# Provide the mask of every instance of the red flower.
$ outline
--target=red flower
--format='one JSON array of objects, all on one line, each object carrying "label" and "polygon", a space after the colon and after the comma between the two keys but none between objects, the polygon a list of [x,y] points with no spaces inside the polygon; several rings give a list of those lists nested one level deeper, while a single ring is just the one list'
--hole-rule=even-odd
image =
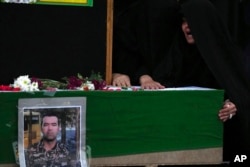
[{"label": "red flower", "polygon": [[21,89],[19,88],[12,88],[12,91],[21,91]]},{"label": "red flower", "polygon": [[99,80],[93,79],[91,82],[93,83],[96,90],[103,90],[106,85],[106,82],[105,81],[101,79]]},{"label": "red flower", "polygon": [[12,87],[8,85],[0,85],[0,90],[3,91],[11,91],[12,89]]},{"label": "red flower", "polygon": [[76,88],[81,86],[84,81],[82,80],[84,79],[81,79],[75,76],[72,76],[66,79],[69,81],[67,81],[68,83],[67,88],[70,89],[76,89]]},{"label": "red flower", "polygon": [[0,91],[20,91],[20,88],[13,88],[12,86],[8,85],[0,85]]}]

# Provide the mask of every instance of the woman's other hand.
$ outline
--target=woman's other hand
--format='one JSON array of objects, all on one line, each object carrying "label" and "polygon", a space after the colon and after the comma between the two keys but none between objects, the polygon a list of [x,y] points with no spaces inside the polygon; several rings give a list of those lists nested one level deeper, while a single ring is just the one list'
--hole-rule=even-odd
[{"label": "woman's other hand", "polygon": [[163,89],[166,87],[160,84],[160,83],[155,81],[148,75],[144,75],[140,77],[140,82],[142,90],[143,89]]},{"label": "woman's other hand", "polygon": [[237,110],[237,109],[234,103],[233,103],[229,100],[225,100],[224,104],[223,105],[222,109],[219,110],[219,114],[218,115],[220,120],[224,122],[228,120],[229,119],[230,119],[236,114]]}]

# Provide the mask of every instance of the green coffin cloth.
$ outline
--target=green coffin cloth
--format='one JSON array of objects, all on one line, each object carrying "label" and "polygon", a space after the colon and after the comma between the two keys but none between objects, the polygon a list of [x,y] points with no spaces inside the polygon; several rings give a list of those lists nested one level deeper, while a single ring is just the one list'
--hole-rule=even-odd
[{"label": "green coffin cloth", "polygon": [[221,147],[223,144],[223,124],[218,118],[218,111],[222,106],[224,91],[220,90],[201,90],[185,91],[180,91],[88,91],[60,91],[53,94],[42,92],[27,93],[23,92],[0,92],[0,146],[2,151],[0,153],[0,163],[14,163],[15,161],[12,143],[18,139],[18,98],[35,98],[72,97],[78,97],[82,96],[87,98],[86,139],[87,146],[91,149],[91,158],[112,156],[171,151]]}]

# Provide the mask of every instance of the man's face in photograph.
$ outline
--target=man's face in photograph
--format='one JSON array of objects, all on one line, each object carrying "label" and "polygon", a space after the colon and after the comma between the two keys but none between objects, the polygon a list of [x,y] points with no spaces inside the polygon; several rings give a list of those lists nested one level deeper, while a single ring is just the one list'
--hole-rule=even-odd
[{"label": "man's face in photograph", "polygon": [[56,140],[57,136],[58,133],[60,129],[58,123],[58,118],[55,116],[45,116],[43,119],[42,127],[43,139],[49,141],[51,141]]}]

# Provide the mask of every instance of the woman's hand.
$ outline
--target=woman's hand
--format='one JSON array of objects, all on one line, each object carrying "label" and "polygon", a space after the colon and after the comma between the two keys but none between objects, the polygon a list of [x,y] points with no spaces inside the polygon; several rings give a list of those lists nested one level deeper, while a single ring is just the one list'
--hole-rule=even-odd
[{"label": "woman's hand", "polygon": [[128,76],[124,74],[117,73],[113,73],[112,78],[112,84],[113,86],[126,87],[130,87],[131,85],[129,76]]},{"label": "woman's hand", "polygon": [[158,82],[154,81],[149,75],[144,75],[140,77],[140,82],[142,90],[143,89],[161,89],[166,88]]},{"label": "woman's hand", "polygon": [[228,120],[229,119],[230,119],[236,114],[237,110],[237,109],[234,103],[233,103],[229,100],[225,100],[224,104],[222,108],[222,109],[219,110],[219,114],[218,115],[220,120],[224,122]]}]

